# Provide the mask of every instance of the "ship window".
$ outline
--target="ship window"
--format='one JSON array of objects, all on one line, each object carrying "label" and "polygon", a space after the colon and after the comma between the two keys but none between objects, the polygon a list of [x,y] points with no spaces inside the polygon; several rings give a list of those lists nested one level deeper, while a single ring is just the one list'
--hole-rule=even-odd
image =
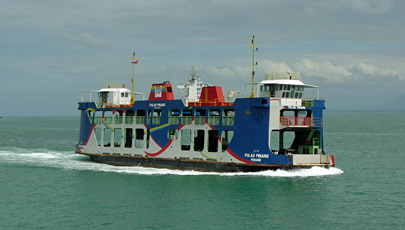
[{"label": "ship window", "polygon": [[136,124],[144,124],[145,122],[145,110],[137,110],[136,113]]},{"label": "ship window", "polygon": [[282,97],[283,98],[285,98],[286,92],[283,92]]},{"label": "ship window", "polygon": [[125,97],[125,93],[122,92],[121,95],[121,97]]},{"label": "ship window", "polygon": [[122,129],[114,129],[114,147],[119,147],[121,146],[122,134]]},{"label": "ship window", "polygon": [[195,115],[196,117],[199,116],[204,116],[205,118],[206,114],[206,110],[204,109],[196,109]]},{"label": "ship window", "polygon": [[291,85],[287,85],[287,89],[288,91],[291,90]]},{"label": "ship window", "polygon": [[204,147],[204,130],[194,130],[194,151],[203,151]]},{"label": "ship window", "polygon": [[108,92],[99,92],[98,95],[99,97],[106,98],[108,97]]},{"label": "ship window", "polygon": [[131,128],[126,128],[125,131],[125,145],[124,143],[125,148],[131,148],[132,146],[133,133],[133,129]]},{"label": "ship window", "polygon": [[184,109],[182,114],[181,123],[182,124],[191,124],[192,122],[192,118],[193,114],[191,109]]},{"label": "ship window", "polygon": [[264,85],[260,86],[260,91],[264,91],[264,86],[262,86]]},{"label": "ship window", "polygon": [[221,134],[222,151],[222,152],[227,151],[225,150],[229,147],[228,146],[233,138],[234,132],[231,130],[223,130]]},{"label": "ship window", "polygon": [[295,132],[291,131],[285,131],[287,132],[282,132],[282,142],[283,146],[282,147],[285,151],[286,152],[291,152],[291,149],[294,149],[294,145],[293,147],[295,136]]},{"label": "ship window", "polygon": [[168,132],[168,139],[173,140],[177,139],[178,137],[178,130],[176,129],[169,129]]},{"label": "ship window", "polygon": [[189,151],[190,150],[191,142],[191,130],[189,129],[182,129],[181,132],[181,150],[185,151]]},{"label": "ship window", "polygon": [[289,98],[290,92],[286,92],[286,98]]},{"label": "ship window", "polygon": [[225,109],[223,110],[222,125],[228,126],[232,126],[234,125],[235,115],[235,110],[233,109]]},{"label": "ship window", "polygon": [[208,151],[211,152],[217,152],[218,150],[219,135],[219,131],[217,130],[209,130],[208,133]]},{"label": "ship window", "polygon": [[220,110],[218,109],[210,109],[209,111],[208,124],[211,125],[219,125],[220,121]]},{"label": "ship window", "polygon": [[172,91],[172,87],[167,87],[167,90],[170,94]]},{"label": "ship window", "polygon": [[103,141],[104,147],[109,147],[111,146],[112,130],[107,128],[105,128],[104,131],[104,136]]},{"label": "ship window", "polygon": [[271,132],[270,141],[270,145],[271,151],[275,154],[279,154],[280,149],[279,148],[279,140],[280,132],[278,130],[274,130]]},{"label": "ship window", "polygon": [[172,125],[177,125],[179,124],[180,116],[180,110],[170,110],[169,113],[169,124]]},{"label": "ship window", "polygon": [[127,110],[125,114],[125,124],[133,124],[134,116],[134,111],[132,110]]},{"label": "ship window", "polygon": [[162,112],[161,109],[155,109],[153,112],[152,124],[157,125],[159,125],[161,122],[161,116]]},{"label": "ship window", "polygon": [[276,88],[277,85],[272,85],[274,84],[270,85],[269,86],[269,92],[271,93],[267,94],[271,97],[274,97],[275,96],[275,92]]},{"label": "ship window", "polygon": [[138,148],[143,148],[144,133],[144,129],[136,129],[136,134],[135,147]]},{"label": "ship window", "polygon": [[206,110],[204,109],[196,109],[195,114],[195,125],[204,125],[206,120]]},{"label": "ship window", "polygon": [[294,117],[295,115],[294,111],[292,110],[281,110],[280,113],[281,116],[285,116]]},{"label": "ship window", "polygon": [[101,130],[100,128],[96,128],[95,127],[94,132],[96,139],[98,147],[99,145],[100,147],[102,143],[101,140],[102,140],[101,137],[102,139]]}]

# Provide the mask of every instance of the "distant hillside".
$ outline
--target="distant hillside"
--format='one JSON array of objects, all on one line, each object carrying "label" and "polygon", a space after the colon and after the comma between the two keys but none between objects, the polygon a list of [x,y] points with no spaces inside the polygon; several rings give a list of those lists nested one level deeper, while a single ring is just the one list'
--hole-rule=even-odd
[{"label": "distant hillside", "polygon": [[405,109],[405,94],[402,94],[402,95],[395,99],[383,105],[379,105],[367,108],[367,109],[364,110],[371,111],[404,111]]}]

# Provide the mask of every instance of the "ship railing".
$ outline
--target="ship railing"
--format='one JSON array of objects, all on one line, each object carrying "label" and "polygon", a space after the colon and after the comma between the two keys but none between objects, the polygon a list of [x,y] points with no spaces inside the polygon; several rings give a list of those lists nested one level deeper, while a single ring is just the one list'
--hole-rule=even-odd
[{"label": "ship railing", "polygon": [[195,122],[195,125],[204,125],[206,120],[205,116],[203,117],[195,117],[195,121],[194,119]]},{"label": "ship railing", "polygon": [[170,123],[168,124],[174,125],[178,125],[180,120],[179,117],[169,117],[168,122]]},{"label": "ship railing", "polygon": [[265,73],[265,80],[286,80],[284,79],[297,80],[298,78],[298,72],[277,72],[273,73]]},{"label": "ship railing", "polygon": [[188,106],[231,106],[234,104],[230,102],[226,102],[221,100],[216,99],[214,100],[201,100],[197,102],[188,102]]},{"label": "ship railing", "polygon": [[284,116],[280,117],[280,124],[283,126],[300,126],[307,127],[314,126],[321,127],[322,125],[322,120],[321,118],[305,117],[299,117],[287,116]]},{"label": "ship railing", "polygon": [[125,117],[125,124],[133,124],[134,120],[134,117],[132,116],[128,117]]},{"label": "ship railing", "polygon": [[313,107],[314,105],[314,99],[302,99],[302,106],[306,106]]},{"label": "ship railing", "polygon": [[219,125],[220,121],[220,117],[214,116],[216,117],[208,117],[208,124],[211,125]]},{"label": "ship railing", "polygon": [[135,121],[136,119],[136,124],[144,124],[145,122],[145,116],[136,116]]},{"label": "ship railing", "polygon": [[227,126],[233,126],[234,124],[235,118],[233,117],[228,117],[224,116],[222,119],[222,125]]},{"label": "ship railing", "polygon": [[114,117],[114,123],[117,124],[122,124],[123,122],[123,117]]},{"label": "ship railing", "polygon": [[161,123],[161,117],[153,117],[152,120],[152,124],[157,125]]},{"label": "ship railing", "polygon": [[181,124],[185,125],[189,125],[192,124],[192,117],[190,116],[182,116],[181,120]]},{"label": "ship railing", "polygon": [[91,123],[94,124],[101,124],[102,122],[102,117],[95,116],[93,119],[93,117],[89,117]]}]

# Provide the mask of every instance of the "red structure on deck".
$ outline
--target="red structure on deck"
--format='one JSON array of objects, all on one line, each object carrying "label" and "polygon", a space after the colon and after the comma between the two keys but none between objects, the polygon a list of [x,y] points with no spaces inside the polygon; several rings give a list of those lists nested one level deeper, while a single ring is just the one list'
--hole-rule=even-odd
[{"label": "red structure on deck", "polygon": [[202,88],[199,102],[190,102],[189,101],[188,106],[229,106],[233,104],[225,102],[223,93],[222,88],[223,87],[217,86],[206,86]]},{"label": "red structure on deck", "polygon": [[150,100],[174,100],[173,90],[172,89],[172,85],[170,82],[166,81],[166,82],[155,84],[153,84],[150,92],[149,99]]}]

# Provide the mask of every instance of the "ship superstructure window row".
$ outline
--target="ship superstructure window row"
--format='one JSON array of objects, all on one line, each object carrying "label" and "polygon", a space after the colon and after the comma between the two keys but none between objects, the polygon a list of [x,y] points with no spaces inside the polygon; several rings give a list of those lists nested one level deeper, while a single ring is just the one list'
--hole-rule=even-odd
[{"label": "ship superstructure window row", "polygon": [[146,111],[142,109],[135,110],[121,110],[109,111],[111,110],[92,112],[94,111],[88,111],[87,115],[91,124],[139,124],[158,125],[162,124],[162,117],[167,116],[168,124],[173,125],[190,125],[194,122],[195,125],[204,125],[206,122],[210,125],[216,125],[233,126],[235,119],[235,109],[205,109],[199,108],[197,109],[182,109],[184,110],[175,109],[169,110],[166,114],[160,109],[150,109]]},{"label": "ship superstructure window row", "polygon": [[266,84],[260,86],[259,96],[264,97],[269,97],[286,98],[290,98],[301,99],[303,95],[304,86],[297,85],[279,84]]}]

